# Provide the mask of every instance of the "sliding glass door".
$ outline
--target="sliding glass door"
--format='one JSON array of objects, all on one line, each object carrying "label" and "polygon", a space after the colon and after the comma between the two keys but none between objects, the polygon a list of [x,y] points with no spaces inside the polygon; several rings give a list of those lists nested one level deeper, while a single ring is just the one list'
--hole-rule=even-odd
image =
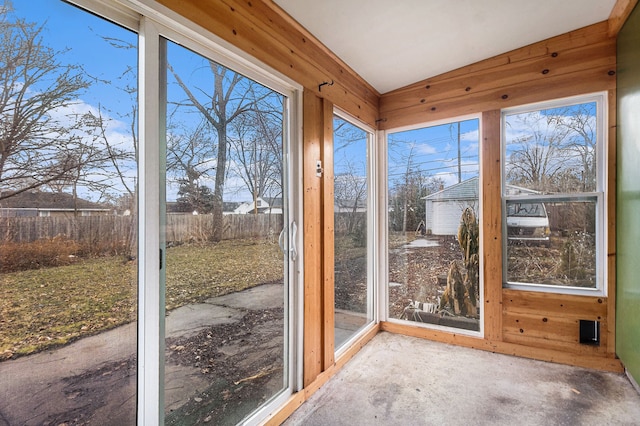
[{"label": "sliding glass door", "polygon": [[286,159],[288,98],[274,89],[171,41],[163,41],[166,45],[166,141],[164,157],[165,209],[161,239],[166,259],[165,298],[165,338],[164,393],[166,424],[236,424],[289,388],[290,263],[295,259],[288,247],[286,227],[289,223],[288,173]]},{"label": "sliding glass door", "polygon": [[154,2],[117,2],[97,0],[71,0],[87,10],[54,0],[7,2],[0,10],[0,29],[4,41],[0,53],[0,234],[0,424],[218,424],[257,423],[292,393],[299,375],[295,362],[300,350],[293,342],[294,292],[298,211],[290,207],[298,189],[291,165],[297,162],[295,121],[298,87],[287,80],[263,72],[249,57],[222,50],[203,29],[189,28]]}]

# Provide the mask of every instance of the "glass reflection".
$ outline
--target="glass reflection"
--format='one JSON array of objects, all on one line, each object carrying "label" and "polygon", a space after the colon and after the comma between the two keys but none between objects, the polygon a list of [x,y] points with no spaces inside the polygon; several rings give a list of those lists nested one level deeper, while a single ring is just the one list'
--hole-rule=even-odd
[{"label": "glass reflection", "polygon": [[369,249],[368,232],[368,146],[369,134],[351,123],[334,115],[334,262],[335,316],[335,348],[339,349],[352,337],[373,320],[373,289],[368,270]]},{"label": "glass reflection", "polygon": [[392,133],[388,136],[388,262],[389,266],[388,289],[389,318],[475,331],[479,330],[480,305],[479,272],[479,248],[478,119]]},{"label": "glass reflection", "polygon": [[287,387],[287,261],[277,242],[287,220],[283,155],[283,121],[285,97],[250,79],[171,42],[167,42],[166,216],[164,220],[166,255],[166,353],[164,398],[167,425],[202,424],[236,424],[262,406]]}]

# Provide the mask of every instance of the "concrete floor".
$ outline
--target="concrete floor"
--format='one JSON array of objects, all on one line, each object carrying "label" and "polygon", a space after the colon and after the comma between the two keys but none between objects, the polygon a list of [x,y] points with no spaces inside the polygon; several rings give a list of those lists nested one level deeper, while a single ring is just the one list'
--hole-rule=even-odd
[{"label": "concrete floor", "polygon": [[491,353],[383,332],[379,334],[324,386],[297,410],[284,424],[309,426],[318,425],[513,425],[640,425],[640,396],[624,374],[615,374]]}]

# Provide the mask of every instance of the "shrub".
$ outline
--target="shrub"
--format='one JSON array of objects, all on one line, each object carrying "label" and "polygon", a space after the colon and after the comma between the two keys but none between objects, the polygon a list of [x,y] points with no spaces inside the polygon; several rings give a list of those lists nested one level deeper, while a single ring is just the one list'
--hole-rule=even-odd
[{"label": "shrub", "polygon": [[80,249],[79,244],[75,241],[67,239],[63,237],[56,237],[48,239],[43,239],[27,243],[20,243],[8,242],[0,245],[0,272],[4,273],[24,270],[67,265],[74,262]]}]

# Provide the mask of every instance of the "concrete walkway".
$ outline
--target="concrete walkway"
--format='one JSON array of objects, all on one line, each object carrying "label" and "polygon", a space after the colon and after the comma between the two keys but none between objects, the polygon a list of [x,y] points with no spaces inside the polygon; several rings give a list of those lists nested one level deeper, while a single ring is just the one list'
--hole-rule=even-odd
[{"label": "concrete walkway", "polygon": [[[62,348],[0,363],[0,426],[58,424],[58,414],[81,419],[89,404],[96,408],[91,417],[91,424],[102,425],[126,425],[135,422],[136,392],[136,367],[137,323],[132,323],[100,334],[82,339]],[[166,320],[166,337],[190,336],[209,326],[239,321],[248,310],[278,307],[283,305],[283,284],[267,284],[237,293],[210,299],[201,304],[187,305],[170,312]],[[182,366],[167,365],[165,371],[165,406],[169,409],[179,407],[193,395],[209,386],[199,369]]]},{"label": "concrete walkway", "polygon": [[491,353],[383,332],[379,334],[356,355],[349,363],[307,401],[286,421],[285,425],[325,426],[392,425],[601,425],[640,425],[640,397],[625,375],[602,372]]}]

